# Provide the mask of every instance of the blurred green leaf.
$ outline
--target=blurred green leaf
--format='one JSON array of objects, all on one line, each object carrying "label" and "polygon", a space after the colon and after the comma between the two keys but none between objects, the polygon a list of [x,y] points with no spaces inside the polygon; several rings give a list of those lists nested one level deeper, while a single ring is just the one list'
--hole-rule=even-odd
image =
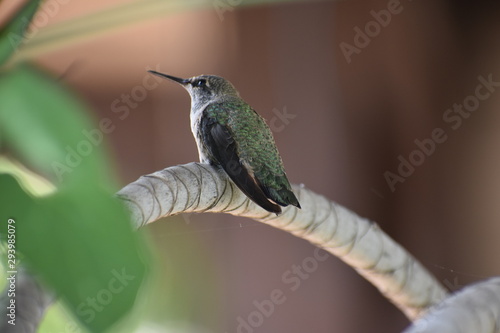
[{"label": "blurred green leaf", "polygon": [[[109,193],[98,188],[85,187],[73,190],[64,190],[57,194],[40,200],[37,207],[19,229],[19,248],[29,260],[30,266],[43,273],[45,279],[53,285],[79,319],[93,331],[102,331],[113,324],[132,308],[145,274],[144,253],[140,241],[139,234],[133,231],[130,225],[128,216],[121,205]],[[33,237],[21,236],[29,232]]]},{"label": "blurred green leaf", "polygon": [[0,74],[0,142],[1,148],[16,156],[32,168],[45,174],[54,180],[58,188],[55,193],[38,198],[29,197],[11,175],[0,176],[0,233],[6,231],[9,217],[16,221],[16,248],[31,268],[65,300],[70,310],[92,331],[104,331],[125,315],[133,306],[135,299],[146,273],[146,252],[142,238],[132,228],[127,214],[121,204],[112,196],[116,190],[110,176],[111,172],[102,145],[104,139],[102,120],[99,128],[91,123],[85,116],[85,109],[66,91],[46,75],[32,67],[22,66],[10,72]]},{"label": "blurred green leaf", "polygon": [[33,0],[26,3],[14,16],[4,27],[0,28],[0,64],[4,63],[17,49],[23,40],[25,32],[31,20],[39,7],[40,0]]},{"label": "blurred green leaf", "polygon": [[58,300],[47,310],[41,323],[38,328],[37,333],[92,333],[77,321],[72,315],[67,308],[62,300]]},{"label": "blurred green leaf", "polygon": [[8,218],[15,220],[16,248],[26,261],[66,302],[75,315],[92,331],[104,331],[125,315],[132,307],[146,272],[146,252],[142,244],[140,235],[132,230],[128,216],[119,202],[114,199],[110,193],[98,187],[84,187],[65,190],[44,198],[33,199],[25,193],[15,179],[9,175],[0,175],[0,191],[4,199],[0,201],[0,213],[2,234],[6,234]]},{"label": "blurred green leaf", "polygon": [[29,66],[21,66],[10,72],[0,75],[0,145],[9,148],[14,151],[20,160],[52,180],[58,185],[68,180],[76,182],[86,183],[91,180],[102,185],[111,185],[112,181],[106,157],[100,147],[104,138],[103,130],[108,131],[114,126],[109,119],[102,119],[99,125],[92,125],[85,116],[85,109],[73,98],[71,94],[39,70]]},{"label": "blurred green leaf", "polygon": [[0,155],[0,174],[4,173],[13,175],[21,185],[22,188],[28,193],[34,196],[42,196],[47,195],[52,193],[56,190],[54,185],[38,174],[30,170],[20,163],[14,159],[9,156],[4,156]]},{"label": "blurred green leaf", "polygon": [[[0,200],[0,240],[5,242],[8,232],[7,225],[8,219],[18,219],[25,220],[25,216],[34,208],[34,199],[23,190],[16,179],[12,175],[6,174],[0,174],[0,192],[2,200]],[[17,223],[12,225],[17,228]]]}]

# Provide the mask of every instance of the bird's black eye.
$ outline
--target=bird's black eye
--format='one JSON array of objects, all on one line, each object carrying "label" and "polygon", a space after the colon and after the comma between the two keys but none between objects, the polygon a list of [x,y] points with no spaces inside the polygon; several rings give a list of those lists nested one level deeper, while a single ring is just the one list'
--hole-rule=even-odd
[{"label": "bird's black eye", "polygon": [[199,79],[193,82],[193,86],[197,87],[201,87],[206,86],[206,80],[204,79]]}]

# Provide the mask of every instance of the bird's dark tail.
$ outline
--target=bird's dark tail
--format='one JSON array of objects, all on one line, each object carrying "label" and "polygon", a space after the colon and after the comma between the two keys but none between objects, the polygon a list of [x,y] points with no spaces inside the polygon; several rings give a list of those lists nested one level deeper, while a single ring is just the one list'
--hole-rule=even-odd
[{"label": "bird's dark tail", "polygon": [[279,215],[282,211],[280,206],[270,201],[262,189],[259,185],[243,166],[240,166],[240,169],[238,173],[234,173],[229,170],[225,170],[228,175],[231,179],[245,195],[253,201],[258,205],[269,212]]},{"label": "bird's dark tail", "polygon": [[280,205],[285,207],[289,205],[292,205],[298,208],[301,208],[300,204],[297,198],[293,192],[291,190],[284,188],[278,190],[267,188],[265,192],[267,192],[268,196],[275,202]]}]

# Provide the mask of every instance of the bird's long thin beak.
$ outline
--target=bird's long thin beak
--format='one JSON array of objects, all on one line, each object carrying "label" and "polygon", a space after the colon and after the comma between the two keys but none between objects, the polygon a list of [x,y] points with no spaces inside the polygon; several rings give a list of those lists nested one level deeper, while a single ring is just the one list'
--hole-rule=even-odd
[{"label": "bird's long thin beak", "polygon": [[148,70],[149,73],[165,78],[166,78],[181,84],[181,85],[185,85],[189,83],[189,80],[187,79],[180,78],[173,76],[165,74],[152,70]]}]

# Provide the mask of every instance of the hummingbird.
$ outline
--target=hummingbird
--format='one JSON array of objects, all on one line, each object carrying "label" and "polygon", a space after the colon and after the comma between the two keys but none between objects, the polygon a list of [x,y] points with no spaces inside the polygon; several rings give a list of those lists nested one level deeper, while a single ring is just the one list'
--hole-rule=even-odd
[{"label": "hummingbird", "polygon": [[187,90],[191,98],[190,122],[192,131],[197,145],[200,161],[223,169],[236,186],[250,199],[264,209],[277,215],[281,213],[281,206],[285,207],[291,205],[301,208],[298,200],[292,190],[286,175],[283,164],[270,129],[263,118],[247,103],[240,97],[238,92],[232,84],[224,78],[213,75],[201,75],[185,79],[149,70],[153,74],[177,82]]}]

